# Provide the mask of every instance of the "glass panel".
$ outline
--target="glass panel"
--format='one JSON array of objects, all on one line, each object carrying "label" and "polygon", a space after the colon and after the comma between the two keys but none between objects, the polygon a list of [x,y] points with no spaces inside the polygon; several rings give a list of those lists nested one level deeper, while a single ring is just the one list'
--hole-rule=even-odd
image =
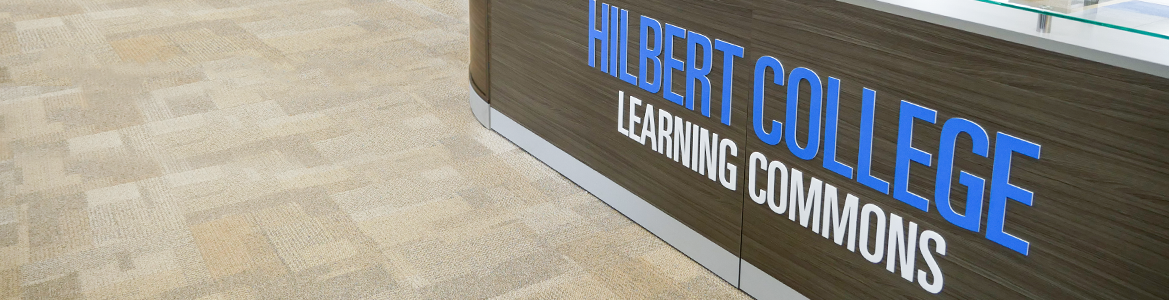
[{"label": "glass panel", "polygon": [[1053,16],[1132,32],[1164,39],[1169,39],[1169,0],[977,0]]}]

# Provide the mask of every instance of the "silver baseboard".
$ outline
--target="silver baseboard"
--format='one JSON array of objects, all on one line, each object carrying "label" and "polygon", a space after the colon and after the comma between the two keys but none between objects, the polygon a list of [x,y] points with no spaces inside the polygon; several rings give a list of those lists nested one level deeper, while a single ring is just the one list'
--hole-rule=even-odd
[{"label": "silver baseboard", "polygon": [[490,115],[490,108],[489,103],[480,97],[473,86],[469,81],[469,101],[471,110],[476,119],[485,127],[489,129],[491,128]]},{"label": "silver baseboard", "polygon": [[744,260],[742,260],[739,288],[746,293],[759,300],[807,300],[808,298]]},{"label": "silver baseboard", "polygon": [[490,109],[491,128],[558,172],[677,249],[727,282],[737,287],[739,283],[739,258],[614,182],[496,110]]}]

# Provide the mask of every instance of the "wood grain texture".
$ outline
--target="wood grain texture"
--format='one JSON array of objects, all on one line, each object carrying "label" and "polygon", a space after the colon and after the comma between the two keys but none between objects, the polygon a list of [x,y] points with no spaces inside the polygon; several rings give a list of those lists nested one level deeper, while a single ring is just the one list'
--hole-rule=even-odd
[{"label": "wood grain texture", "polygon": [[[733,124],[729,127],[651,95],[587,65],[587,1],[520,0],[492,6],[492,106],[725,248],[813,299],[929,298],[970,299],[1169,299],[1169,292],[1169,176],[1169,79],[1162,78],[834,1],[813,0],[673,1],[609,1],[631,12],[630,49],[636,49],[636,16],[644,15],[746,47],[746,58],[735,65]],[[977,122],[989,133],[993,147],[995,132],[1002,132],[1043,145],[1040,160],[1015,155],[1010,182],[1036,194],[1032,208],[1010,201],[1005,231],[1032,243],[1029,257],[985,239],[986,203],[979,233],[963,230],[944,220],[932,205],[926,213],[823,168],[822,154],[807,162],[792,155],[784,144],[769,146],[756,139],[749,116],[754,61],[764,54],[778,58],[788,71],[797,67],[813,68],[826,83],[828,76],[842,80],[837,161],[856,167],[862,87],[878,91],[872,168],[875,176],[892,183],[900,99],[938,110],[937,124],[915,122],[913,146],[932,153],[935,166],[942,122],[956,116]],[[746,197],[741,176],[738,190],[731,192],[615,132],[618,89],[734,139],[740,146],[740,170],[746,169],[748,155],[756,150],[831,184],[859,198],[941,234],[947,240],[947,255],[939,259],[946,287],[936,296],[886,270],[884,261],[877,265]],[[955,168],[990,180],[992,160],[969,153],[971,141],[963,135],[958,141]],[[932,200],[936,168],[913,165],[909,190]],[[785,99],[782,87],[771,86],[764,117],[783,121]],[[951,198],[962,199],[966,191],[955,183]],[[806,141],[806,128],[801,128],[799,141]],[[723,87],[713,81],[715,96]],[[799,107],[806,117],[807,101]]]},{"label": "wood grain texture", "polygon": [[[979,234],[950,225],[931,207],[927,213],[822,168],[822,156],[808,162],[795,158],[784,145],[768,146],[750,137],[748,151],[760,151],[855,195],[946,237],[949,253],[939,262],[946,278],[941,298],[1004,299],[1152,299],[1169,297],[1167,267],[1169,196],[1168,153],[1169,80],[836,2],[832,1],[773,1],[754,10],[754,42],[748,56],[774,55],[789,69],[803,66],[842,80],[838,161],[856,167],[861,91],[864,86],[878,91],[873,162],[876,176],[892,183],[899,108],[902,99],[938,110],[938,124],[915,123],[913,146],[935,153],[943,121],[953,117],[967,118],[984,126],[994,143],[994,132],[1003,132],[1043,145],[1040,161],[1016,155],[1010,181],[1035,193],[1033,207],[1008,203],[1006,231],[1031,243],[1031,255],[1023,256],[985,238],[985,216]],[[746,202],[743,258],[812,298],[929,298],[935,296],[885,270],[885,262],[876,265],[762,206]],[[969,153],[970,138],[960,136],[955,167],[990,180],[992,160]],[[936,168],[913,165],[909,190],[932,200]],[[771,104],[764,116],[783,116],[783,107]],[[966,189],[952,186],[952,198],[962,199]],[[771,97],[768,103],[785,103]]]},{"label": "wood grain texture", "polygon": [[469,0],[470,59],[469,70],[471,83],[480,98],[490,102],[490,74],[489,70],[490,58],[490,27],[489,16],[490,0]]},{"label": "wood grain texture", "polygon": [[[734,126],[724,126],[719,120],[709,118],[640,89],[587,64],[588,1],[548,1],[526,0],[493,5],[491,15],[494,22],[492,28],[492,95],[500,101],[491,103],[493,107],[685,224],[730,252],[737,255],[740,242],[741,192],[729,190],[684,166],[617,132],[618,90],[637,98],[732,140],[738,145],[744,145],[745,129],[740,121]],[[679,22],[683,26],[730,38],[730,33],[695,22]],[[731,120],[745,120],[746,102],[735,102]],[[681,72],[675,72],[674,92],[684,93],[685,85]],[[714,89],[711,115],[720,115],[718,97],[722,89]],[[735,10],[715,10],[710,12],[720,18],[737,18]],[[684,43],[678,42],[675,48],[681,58],[685,55]],[[636,58],[630,57],[630,70],[636,72]],[[749,76],[749,70],[741,66],[739,76]],[[631,19],[630,29],[636,30],[638,23]],[[721,68],[715,68],[711,74],[721,74]],[[630,40],[630,47],[636,47],[638,41]],[[714,56],[713,61],[721,61],[722,56]],[[620,6],[627,2],[613,2]],[[741,85],[739,91],[749,88]]]}]

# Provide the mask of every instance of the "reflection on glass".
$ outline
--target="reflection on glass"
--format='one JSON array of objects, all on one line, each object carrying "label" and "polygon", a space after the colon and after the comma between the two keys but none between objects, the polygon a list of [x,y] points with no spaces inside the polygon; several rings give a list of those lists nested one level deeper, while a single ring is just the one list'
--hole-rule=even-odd
[{"label": "reflection on glass", "polygon": [[1055,16],[1062,18],[1100,25],[1161,38],[1169,39],[1169,0],[978,0]]}]

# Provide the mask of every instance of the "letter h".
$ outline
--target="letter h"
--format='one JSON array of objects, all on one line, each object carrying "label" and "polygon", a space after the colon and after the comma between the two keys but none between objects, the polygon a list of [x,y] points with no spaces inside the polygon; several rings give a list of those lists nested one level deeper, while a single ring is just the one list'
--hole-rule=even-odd
[{"label": "letter h", "polygon": [[[599,56],[600,60],[599,64],[603,69],[607,69],[609,65],[607,60],[609,56],[608,49],[608,40],[610,28],[609,13],[609,4],[601,3],[601,22],[598,30],[597,21],[597,15],[596,0],[590,0],[589,15],[589,35],[588,46],[589,54],[588,62],[590,67],[596,67],[597,48],[600,50]],[[595,46],[599,41],[600,47]]]}]

